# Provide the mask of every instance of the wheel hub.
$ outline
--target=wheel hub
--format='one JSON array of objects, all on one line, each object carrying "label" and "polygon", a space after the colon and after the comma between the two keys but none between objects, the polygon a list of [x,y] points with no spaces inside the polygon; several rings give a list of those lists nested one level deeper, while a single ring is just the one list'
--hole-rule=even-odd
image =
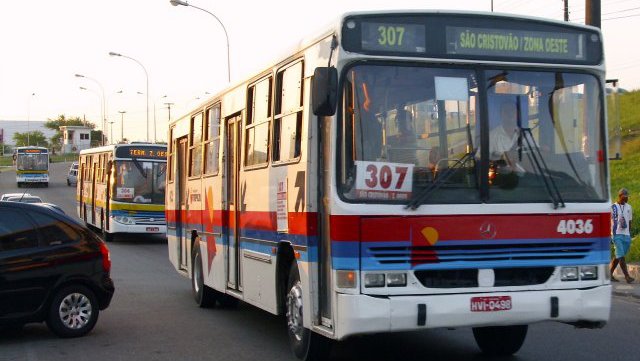
[{"label": "wheel hub", "polygon": [[302,291],[299,280],[290,290],[287,296],[287,310],[286,315],[289,332],[299,341],[302,340],[304,330],[303,323],[303,308]]},{"label": "wheel hub", "polygon": [[73,293],[66,296],[62,301],[59,308],[59,315],[60,319],[65,326],[71,329],[79,329],[85,326],[90,322],[92,313],[92,306],[90,300],[85,295],[78,293]]}]

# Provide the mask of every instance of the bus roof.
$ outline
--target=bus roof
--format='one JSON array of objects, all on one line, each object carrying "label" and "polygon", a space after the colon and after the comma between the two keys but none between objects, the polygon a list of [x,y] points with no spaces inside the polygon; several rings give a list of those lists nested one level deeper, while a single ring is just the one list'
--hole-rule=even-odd
[{"label": "bus roof", "polygon": [[[379,10],[353,11],[342,13],[323,27],[302,37],[274,60],[268,62],[261,66],[256,66],[251,75],[235,82],[220,90],[194,107],[169,122],[170,126],[177,123],[190,116],[195,110],[199,110],[219,99],[222,95],[232,91],[236,88],[253,81],[264,75],[265,70],[275,68],[288,61],[295,55],[299,54],[330,36],[334,35],[338,38],[338,42],[342,44],[341,34],[344,21],[350,17],[367,16],[382,16],[389,15],[393,16],[404,15],[416,16],[420,15],[443,16],[441,17],[454,16],[486,17],[487,19],[514,20],[523,20],[532,23],[544,24],[580,30],[587,30],[599,33],[600,40],[602,37],[600,29],[589,25],[579,24],[551,19],[525,15],[494,12],[446,10],[402,9],[397,10]],[[426,55],[425,58],[433,59],[434,57]]]},{"label": "bus roof", "polygon": [[134,144],[126,143],[122,144],[116,144],[108,145],[87,149],[80,151],[80,155],[108,152],[115,153],[116,149],[124,147],[151,148],[167,149],[167,144],[145,143],[132,143]]}]

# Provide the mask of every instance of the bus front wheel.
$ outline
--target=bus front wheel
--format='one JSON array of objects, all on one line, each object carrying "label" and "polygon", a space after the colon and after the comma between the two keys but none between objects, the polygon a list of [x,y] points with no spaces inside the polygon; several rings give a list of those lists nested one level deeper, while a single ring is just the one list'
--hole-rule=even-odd
[{"label": "bus front wheel", "polygon": [[517,325],[515,326],[477,327],[473,329],[473,334],[477,344],[484,354],[492,356],[508,356],[517,352],[523,344],[527,334],[528,329],[528,325]]},{"label": "bus front wheel", "polygon": [[298,359],[304,361],[318,361],[328,359],[331,349],[331,344],[329,339],[304,327],[303,322],[303,293],[297,263],[294,261],[291,266],[288,279],[288,283],[286,299],[286,315],[288,336],[293,352]]}]

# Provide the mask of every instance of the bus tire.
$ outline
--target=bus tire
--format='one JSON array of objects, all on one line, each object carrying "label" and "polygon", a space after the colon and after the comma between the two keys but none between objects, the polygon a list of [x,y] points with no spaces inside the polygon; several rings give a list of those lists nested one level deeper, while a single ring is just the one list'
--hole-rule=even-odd
[{"label": "bus tire", "polygon": [[208,308],[214,306],[217,299],[215,290],[212,289],[204,284],[204,280],[202,258],[200,248],[197,240],[192,251],[192,273],[191,278],[192,292],[195,300],[199,307],[204,308]]},{"label": "bus tire", "polygon": [[528,329],[528,325],[516,325],[514,326],[474,327],[473,329],[473,334],[477,344],[484,354],[491,356],[508,356],[517,352],[523,344],[527,334]]},{"label": "bus tire", "polygon": [[306,361],[313,361],[328,360],[331,349],[331,344],[329,339],[304,327],[303,322],[303,294],[297,262],[293,261],[289,273],[285,308],[286,310],[287,331],[291,347],[294,354],[299,360]]},{"label": "bus tire", "polygon": [[112,233],[110,233],[105,230],[102,231],[103,240],[106,242],[113,242],[114,238],[114,234]]}]

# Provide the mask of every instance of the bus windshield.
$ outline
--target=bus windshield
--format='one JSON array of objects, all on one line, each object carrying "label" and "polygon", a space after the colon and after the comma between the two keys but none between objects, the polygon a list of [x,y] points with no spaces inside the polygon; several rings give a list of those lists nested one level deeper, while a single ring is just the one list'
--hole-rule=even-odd
[{"label": "bus windshield", "polygon": [[48,170],[48,154],[24,154],[18,153],[16,159],[16,164],[17,170],[22,171],[44,171]]},{"label": "bus windshield", "polygon": [[[483,70],[389,65],[357,65],[349,69],[344,83],[339,164],[341,193],[347,200],[374,202],[404,202],[433,203],[500,203],[521,202],[604,201],[606,197],[601,91],[596,76],[581,73],[516,71],[508,69]],[[481,112],[486,110],[487,120],[481,120]],[[486,79],[486,83],[480,84],[477,79]],[[482,191],[482,183],[489,186]]]},{"label": "bus windshield", "polygon": [[165,190],[166,163],[162,163],[134,159],[130,160],[116,160],[115,189],[113,200],[118,201],[136,203],[159,204],[164,204]]}]

